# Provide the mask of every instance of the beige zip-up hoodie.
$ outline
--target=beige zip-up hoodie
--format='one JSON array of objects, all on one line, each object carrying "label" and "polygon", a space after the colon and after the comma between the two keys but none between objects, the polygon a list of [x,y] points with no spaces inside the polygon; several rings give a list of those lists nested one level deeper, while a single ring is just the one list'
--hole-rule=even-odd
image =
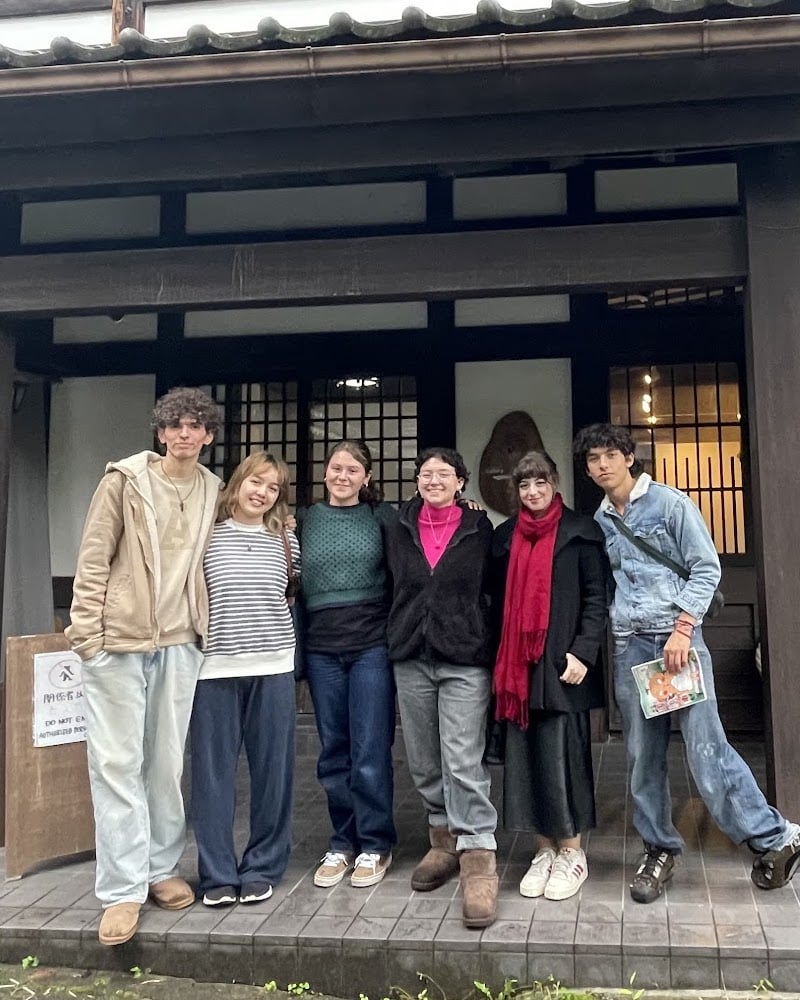
[{"label": "beige zip-up hoodie", "polygon": [[[161,574],[161,560],[148,467],[150,463],[162,461],[157,453],[146,451],[108,465],[91,501],[83,533],[74,583],[70,626],[64,631],[71,647],[85,661],[103,649],[109,652],[148,652],[160,647],[161,634],[155,611],[158,604]],[[203,466],[198,466],[203,478],[204,496],[201,524],[189,572],[189,604],[194,628],[201,641],[205,640],[208,623],[208,601],[203,572],[202,561],[215,520],[222,481]]]}]

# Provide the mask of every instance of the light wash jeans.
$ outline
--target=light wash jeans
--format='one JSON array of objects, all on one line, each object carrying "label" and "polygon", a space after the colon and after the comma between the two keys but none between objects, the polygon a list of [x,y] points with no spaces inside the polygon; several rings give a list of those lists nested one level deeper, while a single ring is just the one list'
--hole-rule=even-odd
[{"label": "light wash jeans", "polygon": [[96,896],[104,907],[123,902],[145,902],[149,886],[174,875],[185,844],[186,829],[181,784],[185,744],[196,683],[202,661],[202,653],[193,643],[162,648],[148,653],[98,653],[83,664],[83,685],[86,705],[88,762],[96,829]]},{"label": "light wash jeans", "polygon": [[[736,844],[746,843],[755,852],[779,849],[792,839],[798,828],[768,804],[750,769],[728,742],[718,714],[711,659],[700,629],[696,629],[692,643],[701,661],[708,700],[680,710],[676,713],[685,744],[689,768],[701,797],[717,825]],[[634,807],[633,822],[643,841],[679,854],[685,845],[673,823],[667,764],[667,750],[670,738],[670,715],[648,719],[644,718],[630,666],[661,657],[668,634],[661,634],[614,635],[614,677],[616,698],[622,717]]]},{"label": "light wash jeans", "polygon": [[409,660],[395,663],[395,676],[403,731],[410,773],[426,807],[429,826],[446,826],[457,839],[457,850],[482,849],[496,850],[497,813],[490,800],[490,773],[483,759],[486,740],[486,723],[491,690],[491,673],[484,667],[458,665],[437,661]]}]

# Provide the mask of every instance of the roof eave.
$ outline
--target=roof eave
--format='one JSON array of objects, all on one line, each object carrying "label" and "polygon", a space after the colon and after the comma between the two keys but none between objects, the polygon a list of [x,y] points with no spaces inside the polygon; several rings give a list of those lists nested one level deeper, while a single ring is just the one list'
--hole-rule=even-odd
[{"label": "roof eave", "polygon": [[0,98],[117,90],[126,91],[265,80],[402,73],[446,73],[552,64],[566,67],[609,60],[657,60],[672,57],[702,57],[746,51],[794,52],[800,49],[800,15],[772,16],[540,32],[356,44],[224,54],[202,55],[4,70],[0,75]]}]

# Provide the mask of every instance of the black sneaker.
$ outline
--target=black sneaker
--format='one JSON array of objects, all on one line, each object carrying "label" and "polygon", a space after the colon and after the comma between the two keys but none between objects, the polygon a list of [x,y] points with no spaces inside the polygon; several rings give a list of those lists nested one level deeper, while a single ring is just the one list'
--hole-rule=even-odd
[{"label": "black sneaker", "polygon": [[239,897],[239,901],[243,904],[251,904],[266,900],[271,897],[273,890],[272,885],[265,881],[256,881],[248,883],[244,883],[241,888]]},{"label": "black sneaker", "polygon": [[202,900],[203,904],[207,906],[227,906],[236,903],[238,896],[237,889],[233,886],[227,885],[225,886],[218,886],[205,890]]},{"label": "black sneaker", "polygon": [[751,880],[757,887],[767,890],[783,887],[791,880],[800,863],[800,833],[796,833],[792,840],[779,850],[765,852],[757,857],[754,862],[751,874]]},{"label": "black sneaker", "polygon": [[633,900],[640,903],[650,903],[657,899],[662,893],[665,885],[672,877],[674,868],[674,854],[655,845],[645,843],[643,855],[639,866],[630,885],[630,894]]}]

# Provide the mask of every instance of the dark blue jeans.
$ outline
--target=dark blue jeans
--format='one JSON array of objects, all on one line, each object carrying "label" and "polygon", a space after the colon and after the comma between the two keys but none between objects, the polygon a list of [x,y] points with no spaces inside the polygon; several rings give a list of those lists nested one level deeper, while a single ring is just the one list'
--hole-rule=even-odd
[{"label": "dark blue jeans", "polygon": [[330,843],[330,850],[358,853],[363,852],[386,854],[396,841],[393,813],[393,768],[391,751],[395,732],[394,680],[385,645],[353,653],[329,653],[307,652],[306,657],[309,682],[321,745],[317,771],[319,781],[326,793],[333,832]]},{"label": "dark blue jeans", "polygon": [[[279,675],[199,680],[197,684],[191,722],[192,795],[191,814],[198,850],[198,865],[201,891],[223,885],[239,886],[252,881],[278,882],[285,872],[290,851],[293,774],[294,770],[295,690],[293,673]],[[245,746],[250,773],[250,836],[241,861],[237,862],[233,831],[235,808],[236,773],[242,742]]]}]

